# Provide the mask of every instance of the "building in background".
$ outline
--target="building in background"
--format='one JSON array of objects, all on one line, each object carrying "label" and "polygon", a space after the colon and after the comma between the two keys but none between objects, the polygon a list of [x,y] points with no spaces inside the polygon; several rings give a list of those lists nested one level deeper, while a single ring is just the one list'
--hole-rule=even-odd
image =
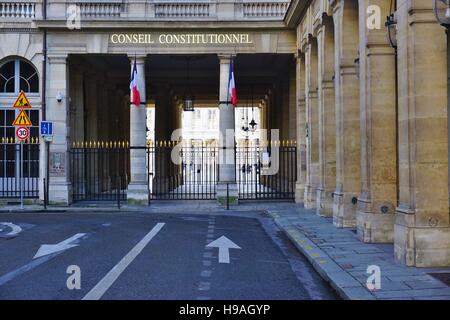
[{"label": "building in background", "polygon": [[[355,228],[361,242],[394,243],[396,259],[403,264],[422,267],[450,265],[450,238],[448,149],[448,39],[445,27],[439,24],[433,10],[434,1],[445,18],[446,8],[441,0],[317,0],[169,1],[49,1],[31,0],[0,3],[0,198],[17,199],[21,164],[25,165],[23,179],[27,198],[44,201],[47,189],[50,203],[67,204],[89,198],[99,201],[120,195],[132,203],[147,204],[150,197],[209,199],[223,200],[228,191],[233,200],[250,199],[294,200],[320,215],[332,216],[336,228]],[[235,141],[224,141],[218,148],[194,153],[199,166],[188,168],[182,152],[179,163],[173,163],[171,133],[181,127],[189,139],[211,140],[231,129],[236,129]],[[12,122],[19,112],[11,107],[21,89],[25,91],[33,107],[28,113],[33,124],[21,162]],[[246,112],[250,112],[248,100],[259,106],[256,118],[259,140],[272,143],[249,149],[234,142],[245,140]],[[130,105],[129,90],[131,66],[136,60],[141,106]],[[234,110],[227,95],[230,63],[233,59],[239,107]],[[39,135],[38,126],[41,119],[54,123],[53,141],[47,145]],[[264,166],[273,166],[275,154],[280,156],[276,173],[264,174]],[[185,120],[183,108],[194,107]],[[384,19],[390,17],[386,28]]]}]

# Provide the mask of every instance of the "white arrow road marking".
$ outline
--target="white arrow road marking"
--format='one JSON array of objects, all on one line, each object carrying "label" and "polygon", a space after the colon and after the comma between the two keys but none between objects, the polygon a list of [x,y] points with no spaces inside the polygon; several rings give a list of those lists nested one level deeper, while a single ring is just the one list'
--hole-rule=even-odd
[{"label": "white arrow road marking", "polygon": [[82,300],[99,300],[110,287],[117,279],[121,274],[128,266],[140,253],[145,247],[162,228],[166,223],[157,223],[153,229],[137,244],[131,250],[127,255],[123,257],[121,261],[110,270],[100,281],[100,282],[85,295]]},{"label": "white arrow road marking", "polygon": [[230,263],[229,250],[230,249],[241,249],[239,246],[225,236],[221,236],[221,237],[213,241],[206,246],[207,247],[218,247],[219,249],[219,258],[218,256],[219,263]]},{"label": "white arrow road marking", "polygon": [[[22,231],[22,228],[19,226],[10,222],[0,222],[1,225],[4,225],[12,229],[12,231],[5,235],[8,236],[14,236],[18,234]],[[0,229],[1,232],[4,229]]]},{"label": "white arrow road marking", "polygon": [[50,245],[46,244],[42,245],[41,246],[33,258],[34,259],[51,254],[57,252],[69,249],[70,248],[78,246],[78,244],[71,244],[71,243],[80,238],[86,235],[85,233],[79,233],[57,244]]}]

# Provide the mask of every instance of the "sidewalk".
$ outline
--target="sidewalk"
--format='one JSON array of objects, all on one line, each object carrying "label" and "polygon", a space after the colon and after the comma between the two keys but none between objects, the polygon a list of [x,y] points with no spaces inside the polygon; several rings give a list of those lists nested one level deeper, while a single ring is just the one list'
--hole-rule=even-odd
[{"label": "sidewalk", "polygon": [[216,213],[259,211],[267,211],[268,208],[285,210],[297,207],[291,202],[266,202],[262,201],[256,202],[243,202],[238,205],[230,205],[229,210],[227,210],[225,205],[221,205],[214,200],[153,200],[149,206],[135,205],[130,205],[125,202],[122,202],[119,210],[116,202],[81,202],[67,206],[48,205],[46,211],[42,205],[25,205],[21,210],[19,205],[0,205],[0,213],[12,213],[45,212],[49,213],[74,212],[92,211],[99,212],[129,212],[156,213],[197,212],[201,214]]},{"label": "sidewalk", "polygon": [[[317,272],[335,288],[343,299],[397,299],[408,300],[415,299],[450,300],[450,287],[429,274],[436,273],[447,273],[447,280],[450,276],[450,268],[423,268],[407,267],[394,262],[394,251],[393,244],[366,244],[358,240],[355,230],[345,229],[339,229],[333,226],[331,217],[318,217],[313,210],[305,209],[293,204],[292,208],[279,210],[275,209],[268,209],[269,215],[273,217],[276,223],[313,265]],[[381,289],[371,292],[366,287],[366,281],[369,276],[366,272],[369,265],[378,265],[381,270]]]}]

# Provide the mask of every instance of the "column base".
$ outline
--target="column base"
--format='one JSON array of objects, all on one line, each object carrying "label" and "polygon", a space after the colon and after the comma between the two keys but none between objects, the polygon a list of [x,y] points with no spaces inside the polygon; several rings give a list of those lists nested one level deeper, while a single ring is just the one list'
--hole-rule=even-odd
[{"label": "column base", "polygon": [[407,266],[424,267],[446,267],[450,266],[450,227],[437,227],[415,226],[416,217],[413,211],[409,213],[402,209],[398,208],[395,216],[394,235],[394,249],[395,259],[399,262]]},{"label": "column base", "polygon": [[381,203],[373,205],[367,195],[363,194],[358,199],[358,206],[356,215],[357,233],[359,240],[366,243],[394,243],[394,238],[395,208],[391,203]]},{"label": "column base", "polygon": [[333,196],[332,198],[333,191],[328,191],[322,188],[318,188],[316,194],[316,214],[320,216],[332,216],[333,214]]},{"label": "column base", "polygon": [[[227,183],[225,182],[219,182],[217,185],[216,192],[217,200],[219,204],[226,205],[227,203]],[[232,205],[237,205],[238,203],[238,189],[237,184],[234,182],[228,184],[228,192],[229,204]]]},{"label": "column base", "polygon": [[295,202],[298,203],[304,203],[304,198],[305,188],[304,184],[296,182],[295,193]]},{"label": "column base", "polygon": [[382,214],[370,212],[364,212],[358,210],[356,214],[357,234],[359,240],[366,243],[394,243],[394,229],[395,215],[391,214]]},{"label": "column base", "polygon": [[149,197],[148,187],[147,183],[137,182],[132,182],[128,184],[127,195],[127,202],[128,204],[137,205],[148,205],[148,201]]},{"label": "column base", "polygon": [[52,181],[52,178],[50,178],[49,191],[48,200],[49,198],[49,204],[58,205],[62,205],[67,206],[72,203],[72,185],[69,183],[65,181],[64,182]]},{"label": "column base", "polygon": [[333,223],[336,227],[341,228],[352,228],[356,227],[356,208],[357,198],[353,194],[349,194],[335,191],[333,197]]},{"label": "column base", "polygon": [[306,185],[305,187],[304,196],[304,207],[310,209],[315,209],[316,207],[316,201],[315,203],[316,198],[316,194],[315,189],[314,187],[310,185]]}]

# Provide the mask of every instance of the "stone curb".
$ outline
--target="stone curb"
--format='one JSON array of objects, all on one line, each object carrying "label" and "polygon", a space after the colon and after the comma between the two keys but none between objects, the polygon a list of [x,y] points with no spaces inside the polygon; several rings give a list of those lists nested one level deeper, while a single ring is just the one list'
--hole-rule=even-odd
[{"label": "stone curb", "polygon": [[307,237],[307,236],[292,225],[287,218],[282,218],[275,212],[268,210],[267,212],[273,219],[276,225],[282,230],[295,246],[307,259],[321,276],[325,280],[330,283],[332,287],[336,290],[340,297],[347,300],[375,300],[375,298],[363,285],[337,264],[322,250]]}]

